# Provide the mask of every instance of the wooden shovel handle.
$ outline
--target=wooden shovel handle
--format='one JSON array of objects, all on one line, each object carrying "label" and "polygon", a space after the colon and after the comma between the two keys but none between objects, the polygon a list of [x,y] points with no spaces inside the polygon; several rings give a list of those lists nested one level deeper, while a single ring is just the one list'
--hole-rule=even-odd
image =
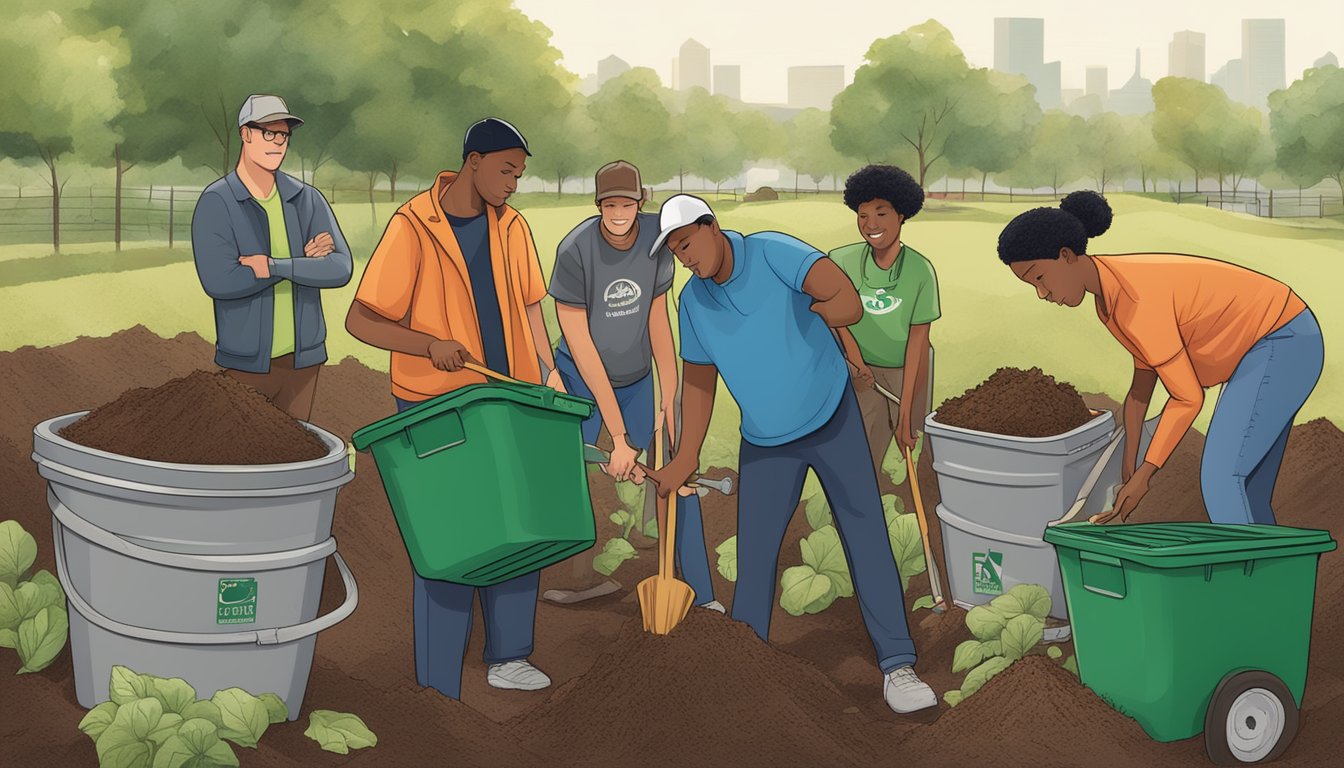
[{"label": "wooden shovel handle", "polygon": [[463,363],[463,367],[488,378],[510,384],[525,385],[526,383],[472,362],[467,361]]},{"label": "wooden shovel handle", "polygon": [[903,448],[907,473],[920,531],[933,597],[936,603],[945,603],[949,592],[944,592],[942,580],[944,575],[944,569],[938,567],[930,543],[928,522],[917,477],[918,469],[914,462],[912,454],[908,448]]}]

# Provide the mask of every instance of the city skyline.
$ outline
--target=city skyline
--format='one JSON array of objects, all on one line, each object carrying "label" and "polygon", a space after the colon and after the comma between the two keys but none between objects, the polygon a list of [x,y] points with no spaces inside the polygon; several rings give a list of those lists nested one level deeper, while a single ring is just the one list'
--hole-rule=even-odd
[{"label": "city skyline", "polygon": [[675,12],[654,10],[615,14],[597,0],[572,0],[563,4],[536,0],[514,0],[520,9],[552,30],[552,43],[562,52],[564,65],[581,77],[595,74],[596,61],[613,54],[635,66],[653,68],[665,84],[672,84],[672,63],[685,39],[694,38],[714,52],[714,58],[740,65],[742,100],[752,103],[787,104],[787,70],[793,66],[843,65],[850,81],[873,39],[893,35],[932,17],[947,26],[973,66],[990,68],[994,63],[995,18],[1020,17],[1045,19],[1043,61],[1061,61],[1061,90],[1084,89],[1086,66],[1107,66],[1113,88],[1128,79],[1133,67],[1135,47],[1142,51],[1142,77],[1155,82],[1168,74],[1170,47],[1175,33],[1188,30],[1204,34],[1206,77],[1242,53],[1242,20],[1269,17],[1285,19],[1285,75],[1289,84],[1326,54],[1344,55],[1344,43],[1336,31],[1344,28],[1344,3],[1337,8],[1306,0],[1285,0],[1269,10],[1262,3],[1245,0],[1175,4],[1153,0],[1132,0],[1122,6],[1098,7],[1081,16],[1075,3],[1034,0],[999,1],[969,0],[935,12],[913,10],[873,0],[834,3],[829,12],[803,23],[776,13],[778,5],[764,2],[721,3],[702,0],[684,0]]}]

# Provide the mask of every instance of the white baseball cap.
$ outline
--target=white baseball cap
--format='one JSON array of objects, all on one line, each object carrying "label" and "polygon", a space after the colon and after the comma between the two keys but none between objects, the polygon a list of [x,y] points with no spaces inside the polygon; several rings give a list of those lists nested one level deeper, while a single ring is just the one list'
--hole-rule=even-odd
[{"label": "white baseball cap", "polygon": [[265,94],[255,94],[249,96],[240,109],[238,124],[240,128],[250,122],[261,124],[283,120],[289,121],[293,128],[303,124],[303,120],[290,113],[284,100],[277,96]]},{"label": "white baseball cap", "polygon": [[715,216],[706,201],[695,196],[686,194],[679,194],[671,197],[662,204],[660,211],[660,232],[650,252],[650,257],[656,257],[657,253],[663,247],[668,236],[677,229],[694,223],[704,216]]}]

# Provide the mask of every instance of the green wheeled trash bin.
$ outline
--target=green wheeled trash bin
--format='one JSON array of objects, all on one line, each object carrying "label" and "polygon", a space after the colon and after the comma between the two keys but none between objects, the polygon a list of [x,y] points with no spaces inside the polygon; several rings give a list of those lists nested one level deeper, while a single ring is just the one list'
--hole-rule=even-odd
[{"label": "green wheeled trash bin", "polygon": [[581,423],[593,413],[594,403],[541,386],[488,383],[464,387],[359,429],[351,439],[358,450],[371,450],[412,564],[420,577],[478,586],[489,586],[552,565],[594,545],[596,533],[584,459]]},{"label": "green wheeled trash bin", "polygon": [[1186,739],[1203,732],[1209,757],[1221,765],[1270,761],[1284,753],[1295,734],[1307,673],[1318,556],[1337,547],[1329,532],[1280,526],[1167,523],[1103,526],[1074,522],[1048,529],[1043,537],[1057,549],[1074,640],[1080,680],[1116,709],[1136,720],[1153,739],[1164,742]]}]

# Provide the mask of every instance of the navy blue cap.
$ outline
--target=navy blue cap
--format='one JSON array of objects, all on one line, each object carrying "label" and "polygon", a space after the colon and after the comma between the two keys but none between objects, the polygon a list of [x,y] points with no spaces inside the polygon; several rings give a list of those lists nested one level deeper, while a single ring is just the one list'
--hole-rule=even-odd
[{"label": "navy blue cap", "polygon": [[464,161],[470,153],[475,152],[482,154],[517,148],[523,149],[527,155],[531,156],[526,140],[514,126],[504,120],[492,117],[475,122],[467,131],[464,140],[462,157]]}]

